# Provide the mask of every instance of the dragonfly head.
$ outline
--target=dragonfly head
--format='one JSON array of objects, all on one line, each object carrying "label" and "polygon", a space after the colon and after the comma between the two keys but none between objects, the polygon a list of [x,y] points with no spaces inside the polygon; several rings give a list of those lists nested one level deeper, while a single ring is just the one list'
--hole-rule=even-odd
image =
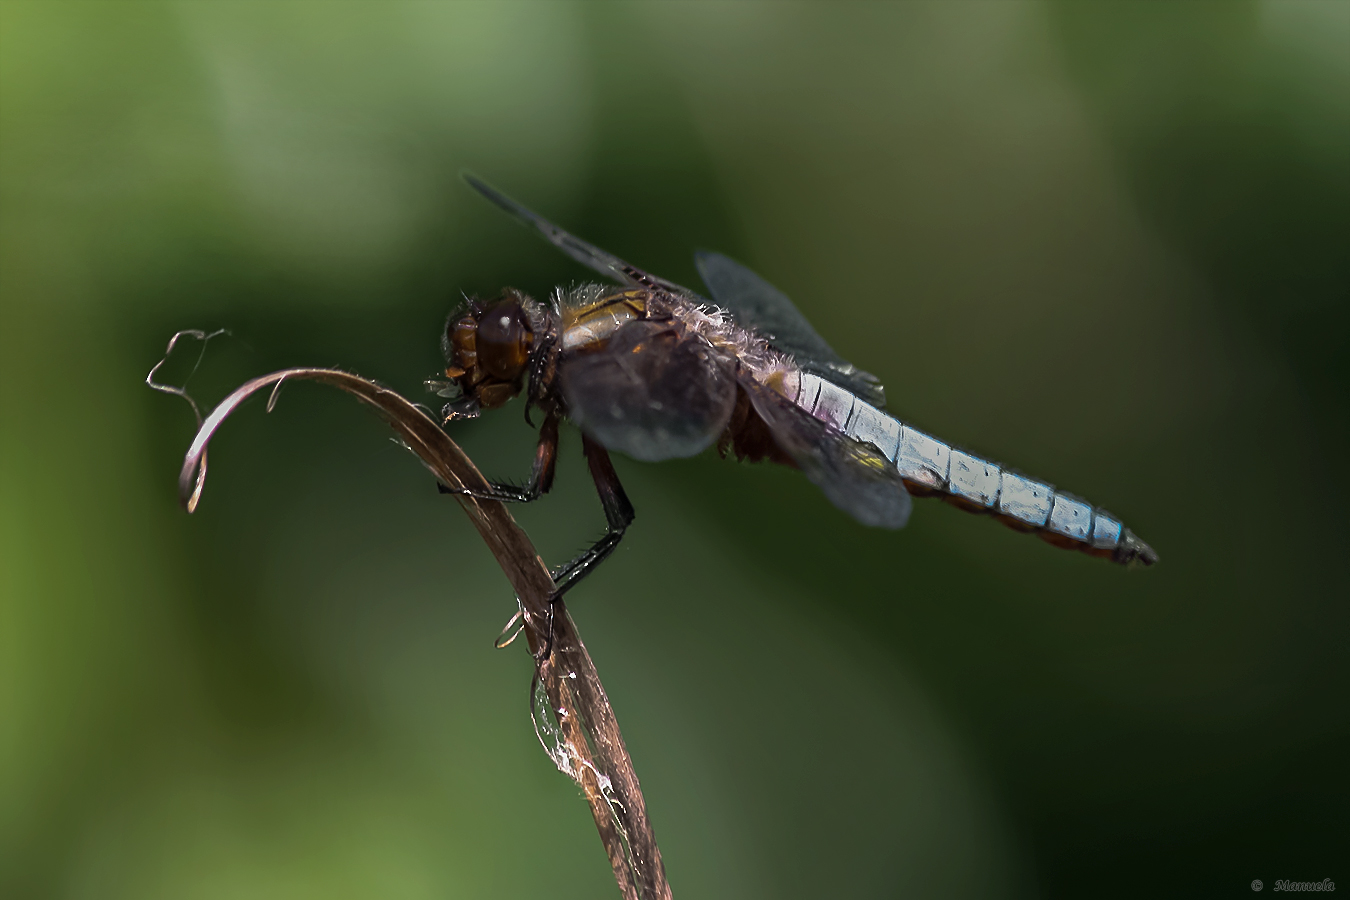
[{"label": "dragonfly head", "polygon": [[481,409],[492,409],[503,405],[522,389],[535,339],[529,299],[519,292],[508,288],[497,299],[485,303],[474,299],[448,320],[442,343],[448,365],[446,372],[464,396],[448,408],[454,413],[447,418],[473,417]]}]

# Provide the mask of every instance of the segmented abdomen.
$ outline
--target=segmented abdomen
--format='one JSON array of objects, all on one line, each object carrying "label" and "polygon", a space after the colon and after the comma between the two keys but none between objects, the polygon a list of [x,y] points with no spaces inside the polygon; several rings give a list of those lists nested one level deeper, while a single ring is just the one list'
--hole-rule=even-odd
[{"label": "segmented abdomen", "polygon": [[968,511],[990,514],[1014,529],[1035,533],[1052,544],[1123,563],[1154,564],[1158,555],[1110,514],[1046,484],[1004,469],[996,464],[957,449],[887,415],[846,390],[818,376],[802,372],[797,386],[796,405],[850,438],[875,446],[897,469],[912,495],[937,495]]}]

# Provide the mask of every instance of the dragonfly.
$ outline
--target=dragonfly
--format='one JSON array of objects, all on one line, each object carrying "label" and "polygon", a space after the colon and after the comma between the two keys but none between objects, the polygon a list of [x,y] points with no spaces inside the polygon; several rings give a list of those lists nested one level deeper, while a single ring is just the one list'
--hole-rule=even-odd
[{"label": "dragonfly", "polygon": [[534,408],[542,415],[532,473],[525,484],[490,483],[486,489],[440,489],[505,502],[530,502],[549,492],[554,479],[561,419],[576,424],[608,525],[603,538],[554,573],[556,600],[611,555],[636,515],[609,458],[609,450],[649,462],[697,455],[712,446],[743,461],[780,463],[800,470],[834,505],[866,526],[900,529],[909,521],[912,497],[936,497],[1062,547],[1125,565],[1153,565],[1159,556],[1115,516],[1067,492],[949,444],[885,412],[885,393],[878,379],[841,358],[781,291],[740,263],[720,253],[699,251],[694,262],[711,298],[642,270],[573,235],[466,172],[464,179],[477,192],[610,283],[587,283],[556,289],[545,304],[509,287],[491,301],[470,298],[449,317],[442,339],[448,381],[427,383],[448,400],[441,414],[445,422],[474,418],[524,393],[526,421]]}]

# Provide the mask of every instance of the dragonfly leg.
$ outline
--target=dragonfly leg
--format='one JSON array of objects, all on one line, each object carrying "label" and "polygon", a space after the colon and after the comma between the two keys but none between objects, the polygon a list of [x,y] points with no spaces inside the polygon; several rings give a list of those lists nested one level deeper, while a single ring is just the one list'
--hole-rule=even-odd
[{"label": "dragonfly leg", "polygon": [[441,493],[472,496],[477,499],[494,500],[501,502],[530,502],[547,493],[551,488],[554,476],[558,448],[559,428],[559,418],[557,412],[549,412],[540,427],[540,435],[530,481],[522,486],[490,482],[488,490],[452,489],[439,482],[437,487]]},{"label": "dragonfly leg", "polygon": [[607,451],[602,445],[583,435],[583,448],[607,521],[607,533],[590,548],[553,573],[555,590],[550,602],[555,602],[603,562],[617,546],[636,515],[621,485]]}]

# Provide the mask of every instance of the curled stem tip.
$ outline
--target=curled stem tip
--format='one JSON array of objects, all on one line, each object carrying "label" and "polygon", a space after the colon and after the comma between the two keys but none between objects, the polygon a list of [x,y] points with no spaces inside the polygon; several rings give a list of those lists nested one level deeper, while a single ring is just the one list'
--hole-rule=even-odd
[{"label": "curled stem tip", "polygon": [[[197,370],[203,360],[207,344],[215,337],[229,334],[227,329],[219,329],[209,333],[201,330],[191,329],[180,331],[174,334],[169,341],[162,358],[147,374],[146,385],[155,390],[180,397],[186,401],[192,409],[197,427],[201,427],[203,420],[199,407],[194,399],[186,390],[186,383]],[[160,368],[168,361],[180,339],[188,337],[201,341],[201,347],[191,370],[185,379],[182,387],[157,382],[155,378]],[[194,470],[193,486],[188,495],[180,500],[190,512],[195,508],[203,489],[207,472],[207,457],[203,450],[198,466]]]}]

